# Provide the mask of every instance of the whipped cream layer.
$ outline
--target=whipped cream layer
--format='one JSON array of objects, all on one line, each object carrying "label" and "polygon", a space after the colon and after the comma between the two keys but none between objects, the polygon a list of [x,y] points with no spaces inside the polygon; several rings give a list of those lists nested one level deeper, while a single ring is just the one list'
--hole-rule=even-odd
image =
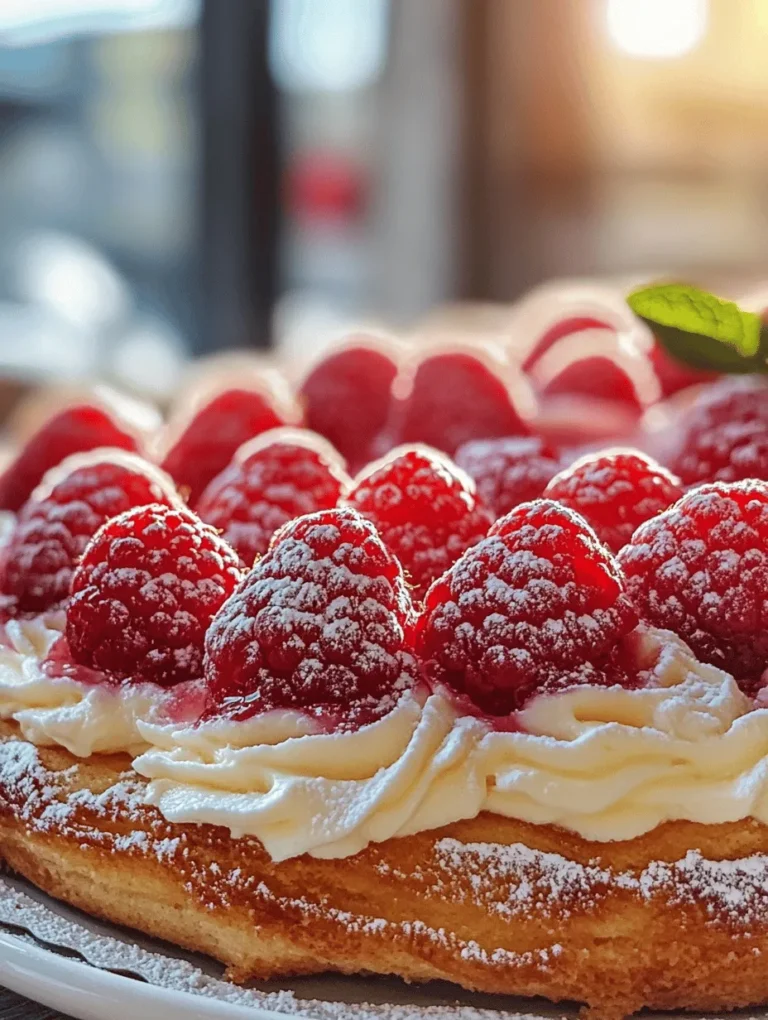
[{"label": "whipped cream layer", "polygon": [[64,630],[64,613],[45,614],[31,619],[8,620],[4,628],[5,641],[0,645],[0,718],[16,720],[25,739],[39,745],[60,745],[80,758],[95,753],[139,753],[147,747],[137,728],[138,719],[149,719],[168,695],[153,684],[89,683],[65,676],[50,676],[43,668],[44,661]]},{"label": "whipped cream layer", "polygon": [[520,731],[500,732],[481,719],[461,715],[449,692],[405,695],[390,715],[358,731],[332,734],[311,733],[295,714],[273,712],[247,723],[215,723],[177,728],[139,724],[141,735],[153,746],[136,760],[135,768],[150,780],[147,797],[169,821],[207,823],[228,827],[234,836],[256,835],[275,861],[305,853],[318,857],[344,857],[358,852],[369,843],[437,827],[487,811],[530,822],[557,824],[597,841],[633,838],[670,819],[714,823],[753,816],[768,823],[768,709],[754,707],[728,674],[697,661],[683,642],[668,632],[648,631],[645,651],[654,664],[644,689],[580,687],[535,698],[518,716]]},{"label": "whipped cream layer", "polygon": [[[278,733],[290,733],[293,713],[271,712],[252,724],[214,724],[178,729],[140,725],[142,735],[158,744],[135,761],[134,768],[151,780],[146,797],[169,821],[209,823],[228,827],[234,836],[257,835],[275,861],[309,852],[318,857],[344,857],[356,853],[369,843],[444,825],[457,819],[477,815],[487,794],[476,750],[486,727],[475,718],[457,718],[449,698],[408,692],[387,716],[354,732],[295,734],[274,740]],[[258,743],[260,728],[266,741]],[[266,742],[268,732],[275,742]]]}]

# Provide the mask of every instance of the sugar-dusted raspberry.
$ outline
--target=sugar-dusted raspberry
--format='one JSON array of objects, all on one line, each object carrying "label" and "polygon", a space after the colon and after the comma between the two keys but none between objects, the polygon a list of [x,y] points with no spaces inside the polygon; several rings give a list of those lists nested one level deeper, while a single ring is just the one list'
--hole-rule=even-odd
[{"label": "sugar-dusted raspberry", "polygon": [[25,613],[41,612],[62,604],[68,596],[72,574],[89,540],[106,520],[136,506],[159,502],[168,506],[179,505],[179,500],[172,482],[164,473],[138,456],[124,451],[105,449],[71,456],[49,472],[22,509],[5,554],[5,564],[0,585],[7,611]]},{"label": "sugar-dusted raspberry", "polygon": [[283,412],[267,390],[231,388],[219,392],[200,407],[191,415],[182,413],[178,420],[171,420],[167,434],[173,438],[162,460],[162,466],[171,476],[182,491],[186,491],[190,505],[194,506],[208,483],[227,466],[237,450],[243,443],[261,433],[288,423]]},{"label": "sugar-dusted raspberry", "polygon": [[479,497],[498,519],[520,504],[540,497],[551,478],[557,473],[561,466],[558,453],[553,446],[540,437],[533,436],[471,441],[461,446],[456,455],[456,461],[475,481]]},{"label": "sugar-dusted raspberry", "polygon": [[684,483],[690,486],[712,481],[730,482],[753,478],[768,480],[768,423],[735,421],[711,426],[689,434],[684,446],[674,461],[674,465]]},{"label": "sugar-dusted raspberry", "polygon": [[570,682],[604,682],[617,644],[635,627],[638,615],[624,589],[624,581],[617,563],[579,514],[548,500],[524,504],[495,523],[484,541],[468,551],[429,590],[417,631],[416,647],[431,678],[469,696],[480,709],[497,716],[519,709],[537,691]]},{"label": "sugar-dusted raspberry", "polygon": [[615,553],[630,540],[636,528],[645,521],[667,509],[683,495],[680,480],[641,451],[616,449],[589,454],[579,459],[552,479],[544,491],[544,496],[580,513],[594,529],[597,536]]},{"label": "sugar-dusted raspberry", "polygon": [[727,377],[705,388],[685,416],[684,425],[688,431],[703,427],[736,422],[768,422],[768,384],[763,377],[743,376],[741,377]]},{"label": "sugar-dusted raspberry", "polygon": [[79,404],[60,411],[43,424],[31,437],[18,455],[0,476],[0,509],[18,511],[48,470],[73,453],[84,452],[103,447],[110,447],[133,451],[138,451],[138,435],[130,428],[111,416],[106,409],[96,404]]},{"label": "sugar-dusted raspberry", "polygon": [[524,371],[528,372],[539,359],[559,340],[564,337],[587,330],[601,329],[615,331],[608,323],[589,315],[577,315],[562,319],[551,326],[534,342],[525,358],[523,365]]},{"label": "sugar-dusted raspberry", "polygon": [[342,490],[350,484],[339,455],[329,444],[311,432],[286,428],[268,431],[240,447],[230,465],[209,484],[198,502],[197,511],[201,518],[221,531],[246,564],[251,565],[256,557],[266,552],[272,534],[286,522],[301,515],[336,506]]},{"label": "sugar-dusted raspberry", "polygon": [[342,724],[355,725],[387,713],[401,692],[416,683],[417,668],[410,650],[414,612],[399,563],[383,544],[373,525],[349,507],[323,511],[293,520],[276,533],[267,554],[253,568],[213,620],[206,639],[205,675],[211,689],[212,711],[240,719],[275,708],[299,709],[320,718],[342,717]]},{"label": "sugar-dusted raspberry", "polygon": [[172,508],[154,504],[133,509],[107,521],[90,541],[72,580],[70,602],[67,610],[66,635],[75,662],[118,677],[149,680],[166,686],[201,677],[205,634],[212,618],[242,577],[237,555],[216,532],[185,508]]},{"label": "sugar-dusted raspberry", "polygon": [[714,481],[730,482],[748,478],[768,479],[768,388],[763,381],[743,380],[726,380],[710,387],[683,416],[681,427],[682,431],[677,450],[671,460],[671,467],[688,486]]},{"label": "sugar-dusted raspberry", "polygon": [[301,385],[300,394],[308,427],[328,439],[343,455],[353,471],[359,469],[372,458],[375,442],[387,422],[391,404],[391,388],[398,371],[398,359],[396,346],[374,338],[358,337],[349,340],[343,348],[332,352],[311,370]]},{"label": "sugar-dusted raspberry", "polygon": [[385,544],[398,558],[413,588],[414,599],[421,600],[434,579],[439,576],[468,548],[484,538],[492,521],[491,513],[477,500],[474,483],[446,457],[426,447],[397,448],[381,461],[373,464],[357,480],[348,497],[349,504],[374,523]]},{"label": "sugar-dusted raspberry", "polygon": [[619,555],[630,592],[645,621],[676,633],[688,643],[699,658],[729,671],[748,688],[757,681],[768,664],[768,484],[760,481],[742,481],[731,484],[715,483],[691,490],[672,508],[641,525]]},{"label": "sugar-dusted raspberry", "polygon": [[473,439],[530,434],[528,420],[534,405],[528,385],[523,376],[515,374],[510,367],[499,364],[477,352],[461,351],[448,351],[426,357],[416,368],[410,394],[396,407],[393,437],[399,443],[423,442],[452,456],[461,444]]}]

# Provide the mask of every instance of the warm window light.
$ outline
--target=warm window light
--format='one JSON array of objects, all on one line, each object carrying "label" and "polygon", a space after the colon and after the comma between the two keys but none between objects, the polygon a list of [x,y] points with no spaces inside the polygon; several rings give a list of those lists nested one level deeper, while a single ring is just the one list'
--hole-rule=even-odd
[{"label": "warm window light", "polygon": [[694,50],[704,37],[708,19],[708,0],[607,0],[607,26],[612,42],[622,51],[632,56],[650,59],[667,59],[680,57]]}]

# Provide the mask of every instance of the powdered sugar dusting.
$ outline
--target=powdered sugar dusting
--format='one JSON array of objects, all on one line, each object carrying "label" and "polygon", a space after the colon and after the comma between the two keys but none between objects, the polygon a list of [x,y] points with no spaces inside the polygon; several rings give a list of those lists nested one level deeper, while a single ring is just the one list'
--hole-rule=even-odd
[{"label": "powdered sugar dusting", "polygon": [[448,876],[470,873],[473,900],[476,904],[506,915],[540,913],[564,917],[577,906],[580,911],[594,907],[610,893],[619,890],[648,901],[659,898],[678,905],[703,904],[712,922],[724,920],[747,936],[754,925],[763,923],[768,909],[768,855],[756,854],[743,859],[715,861],[704,858],[698,850],[690,849],[684,858],[673,862],[654,861],[640,871],[617,871],[593,861],[582,864],[557,854],[532,849],[522,844],[461,843],[453,838],[443,838],[435,844],[437,860]]},{"label": "powdered sugar dusting", "polygon": [[413,624],[413,608],[399,564],[382,543],[374,527],[352,509],[327,510],[299,518],[278,531],[268,552],[250,572],[214,619],[206,637],[206,670],[215,710],[233,718],[245,718],[276,707],[314,711],[320,706],[337,715],[340,709],[359,724],[386,713],[396,696],[415,682],[417,669],[407,649],[406,634]]},{"label": "powdered sugar dusting", "polygon": [[[137,977],[156,987],[169,989],[235,1005],[270,1010],[280,1015],[312,1017],[318,1020],[413,1020],[417,1018],[449,1018],[453,1020],[541,1020],[536,1016],[517,1010],[476,1008],[470,1005],[428,1005],[336,1001],[307,997],[298,989],[267,990],[254,987],[242,988],[215,976],[213,965],[169,955],[156,949],[151,940],[139,939],[142,944],[126,940],[107,926],[83,917],[33,891],[31,896],[24,882],[0,879],[0,924],[22,929],[49,948],[75,951],[91,966]],[[328,991],[339,996],[350,993],[355,996],[360,987],[348,981],[328,978],[312,981],[312,988],[329,986]],[[392,999],[411,997],[402,987],[376,989],[380,994],[390,992]],[[416,991],[413,997],[430,999],[429,993]],[[475,944],[468,944],[468,953],[474,952]],[[370,993],[370,982],[366,982],[366,990]],[[504,963],[499,956],[493,962]],[[556,956],[557,946],[550,951]]]},{"label": "powdered sugar dusting", "polygon": [[558,453],[544,440],[539,436],[475,440],[465,444],[457,451],[456,462],[475,480],[478,494],[484,504],[491,508],[497,518],[509,512],[521,503],[539,498],[550,480],[560,468]]},{"label": "powdered sugar dusting", "polygon": [[757,687],[768,656],[768,638],[761,614],[768,592],[768,484],[753,479],[732,484],[718,483],[693,489],[669,510],[641,525],[618,556],[627,578],[628,587],[642,617],[651,624],[677,633],[700,659],[730,672],[750,694]]},{"label": "powdered sugar dusting", "polygon": [[462,552],[484,538],[493,520],[489,511],[477,501],[473,483],[452,462],[435,451],[413,447],[404,447],[390,452],[386,458],[370,466],[358,479],[348,498],[348,503],[375,524],[385,544],[398,558],[413,587],[415,600],[422,600],[430,584],[455,562]]},{"label": "powdered sugar dusting", "polygon": [[534,690],[540,689],[551,675],[560,676],[587,663],[602,667],[622,637],[632,630],[638,617],[626,594],[616,563],[579,516],[555,502],[526,503],[494,524],[485,540],[467,551],[429,591],[417,631],[417,647],[434,679],[468,695],[485,712],[502,716],[521,707]]},{"label": "powdered sugar dusting", "polygon": [[[170,826],[143,802],[143,783],[130,771],[106,790],[65,792],[74,769],[52,774],[42,766],[36,747],[18,740],[0,743],[0,789],[13,791],[13,809],[32,831],[60,831],[116,854],[152,854],[183,877],[188,892],[214,910],[246,895],[254,902],[262,902],[304,922],[323,919],[368,941],[381,941],[382,952],[400,940],[429,951],[429,946],[486,968],[523,968],[546,972],[568,952],[557,942],[525,952],[514,952],[502,946],[487,946],[443,928],[432,928],[417,916],[401,921],[347,911],[323,899],[312,901],[299,891],[289,898],[273,889],[268,877],[193,854],[187,827]],[[675,862],[654,862],[641,870],[617,870],[593,860],[583,863],[516,843],[464,842],[443,836],[411,876],[423,890],[414,899],[414,915],[421,900],[436,897],[448,902],[468,903],[512,921],[515,916],[562,919],[575,910],[590,913],[609,895],[704,908],[707,925],[727,924],[735,937],[747,939],[764,924],[768,903],[768,855],[757,854],[735,861],[710,861],[694,849]],[[463,1020],[499,1017],[498,1013],[466,1007],[377,1006],[310,1001],[290,992],[234,987],[187,961],[170,958],[135,943],[107,937],[61,916],[65,908],[48,909],[11,883],[0,883],[0,922],[25,928],[44,942],[73,948],[96,966],[137,974],[151,983],[240,1004],[249,1004],[281,1013],[316,1017],[403,1020],[417,1016],[443,1016]],[[382,858],[376,866],[383,880],[403,877]],[[253,840],[242,839],[243,862],[252,859]]]}]

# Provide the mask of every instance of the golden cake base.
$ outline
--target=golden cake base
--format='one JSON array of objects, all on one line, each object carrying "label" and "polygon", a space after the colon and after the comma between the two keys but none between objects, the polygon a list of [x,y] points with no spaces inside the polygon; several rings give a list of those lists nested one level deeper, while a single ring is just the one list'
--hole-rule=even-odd
[{"label": "golden cake base", "polygon": [[768,1001],[768,844],[768,828],[754,821],[721,825],[667,824],[640,838],[609,844],[589,842],[555,827],[531,825],[487,814],[437,830],[387,841],[344,860],[321,860],[306,856],[274,864],[255,838],[234,839],[222,827],[170,824],[142,801],[143,782],[123,756],[95,756],[82,762],[61,749],[38,748],[20,739],[12,724],[0,723],[0,858],[45,892],[96,916],[219,959],[233,982],[323,972],[392,974],[409,981],[449,980],[471,990],[586,1002],[595,1018],[617,1018],[646,1006],[658,1009],[723,1010]]}]

